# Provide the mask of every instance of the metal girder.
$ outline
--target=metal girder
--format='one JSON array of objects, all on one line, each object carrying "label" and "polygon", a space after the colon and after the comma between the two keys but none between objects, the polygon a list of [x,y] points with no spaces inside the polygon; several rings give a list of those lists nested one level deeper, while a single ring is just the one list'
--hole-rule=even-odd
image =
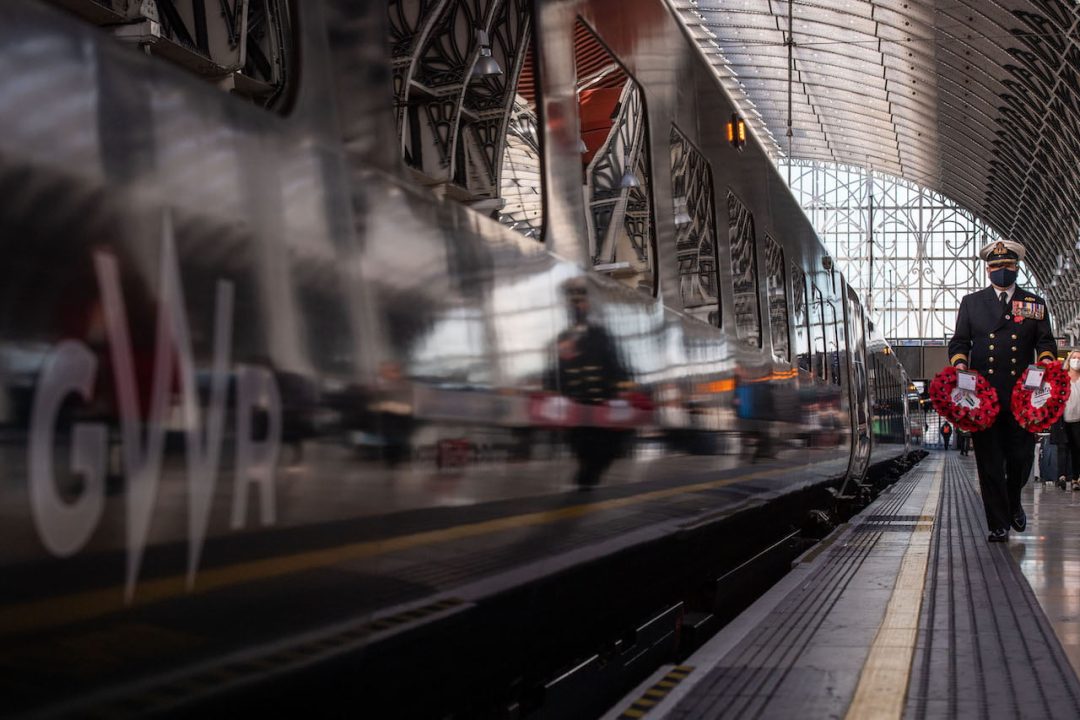
[{"label": "metal girder", "polygon": [[[586,193],[590,199],[588,220],[594,264],[627,263],[638,274],[651,267],[651,226],[648,194],[640,190],[648,178],[644,146],[646,116],[640,89],[633,80],[625,79],[610,133],[586,169]],[[626,183],[627,173],[632,174],[635,184]]]},{"label": "metal girder", "polygon": [[[454,184],[468,195],[467,200],[498,198],[502,158],[531,23],[528,3],[523,0],[391,0],[388,6],[390,22],[393,74],[403,157],[434,183]],[[503,73],[478,78],[472,74],[483,48],[477,37],[482,32],[490,38],[490,51]]]},{"label": "metal girder", "polygon": [[709,165],[704,157],[680,131],[673,127],[670,132],[670,146],[675,229],[675,247],[679,271],[680,293],[686,312],[707,322],[712,322],[712,316],[718,312],[719,304],[717,241],[715,222],[713,183]]},{"label": "metal girder", "polygon": [[291,16],[288,0],[109,0],[47,0],[111,31],[119,39],[137,46],[150,54],[161,56],[219,84],[222,88],[250,98],[262,105],[276,106],[285,94],[293,64]]},{"label": "metal girder", "polygon": [[[1080,267],[1080,8],[1069,0],[957,0],[945,4],[927,0],[678,0],[668,0],[740,106],[759,139],[774,158],[811,159],[859,166],[899,176],[932,189],[968,209],[995,231],[1028,246],[1028,268],[1052,301],[1059,327],[1080,327],[1080,293],[1075,282],[1054,283],[1059,254]],[[791,138],[786,137],[788,118],[788,8],[792,14],[793,64]]]}]

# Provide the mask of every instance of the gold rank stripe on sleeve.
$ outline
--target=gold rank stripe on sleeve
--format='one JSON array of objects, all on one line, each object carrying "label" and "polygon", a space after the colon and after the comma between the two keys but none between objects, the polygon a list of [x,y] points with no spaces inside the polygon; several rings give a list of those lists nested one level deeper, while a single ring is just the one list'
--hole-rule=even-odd
[{"label": "gold rank stripe on sleeve", "polygon": [[954,365],[958,362],[967,362],[967,356],[963,354],[957,354],[952,356],[950,360],[950,364]]},{"label": "gold rank stripe on sleeve", "polygon": [[1045,359],[1052,360],[1050,361],[1056,360],[1056,354],[1052,352],[1048,351],[1042,351],[1038,356],[1037,361],[1040,362]]}]

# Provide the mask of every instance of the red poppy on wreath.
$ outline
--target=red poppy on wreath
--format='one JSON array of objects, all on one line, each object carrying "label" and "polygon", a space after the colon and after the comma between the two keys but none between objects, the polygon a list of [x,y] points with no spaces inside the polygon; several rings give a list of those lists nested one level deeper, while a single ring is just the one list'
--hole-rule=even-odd
[{"label": "red poppy on wreath", "polygon": [[1027,388],[1026,383],[1030,368],[1023,373],[1014,388],[1011,401],[1011,409],[1018,423],[1028,431],[1034,433],[1042,432],[1050,428],[1062,415],[1071,391],[1071,385],[1067,372],[1059,362],[1047,360],[1036,365],[1044,371],[1042,382],[1039,388]]},{"label": "red poppy on wreath", "polygon": [[940,415],[951,422],[959,429],[971,432],[978,432],[989,428],[995,420],[1000,410],[996,391],[979,372],[971,371],[976,377],[976,388],[975,393],[960,391],[957,386],[958,380],[958,372],[955,367],[949,366],[939,372],[932,381],[929,390],[932,405]]}]

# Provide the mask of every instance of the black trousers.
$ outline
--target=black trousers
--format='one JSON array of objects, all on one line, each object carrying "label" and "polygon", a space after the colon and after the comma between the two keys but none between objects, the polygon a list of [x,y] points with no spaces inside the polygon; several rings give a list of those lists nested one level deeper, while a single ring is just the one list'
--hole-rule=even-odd
[{"label": "black trousers", "polygon": [[946,452],[949,448],[949,446],[951,437],[951,433],[947,434],[942,433],[943,448]]},{"label": "black trousers", "polygon": [[1009,409],[1008,403],[1004,403],[996,421],[988,430],[972,434],[981,492],[989,530],[1008,529],[1013,516],[1020,505],[1021,490],[1030,475],[1034,459],[1035,436],[1019,426]]},{"label": "black trousers", "polygon": [[1077,480],[1080,476],[1080,422],[1065,422],[1064,425],[1070,454],[1071,468],[1071,480]]},{"label": "black trousers", "polygon": [[633,433],[629,431],[587,426],[570,428],[568,435],[569,443],[578,461],[578,469],[574,481],[581,486],[590,487],[599,484],[602,475],[620,454],[626,441]]}]

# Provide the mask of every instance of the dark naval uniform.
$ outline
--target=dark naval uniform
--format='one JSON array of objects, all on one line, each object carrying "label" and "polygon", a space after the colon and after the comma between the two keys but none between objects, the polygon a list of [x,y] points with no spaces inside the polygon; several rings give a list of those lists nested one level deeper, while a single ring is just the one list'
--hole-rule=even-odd
[{"label": "dark naval uniform", "polygon": [[992,286],[964,297],[959,308],[954,335],[949,343],[950,362],[954,365],[964,363],[984,376],[996,390],[1001,408],[995,422],[989,429],[972,435],[980,484],[989,530],[1007,530],[1014,515],[1020,511],[1020,492],[1032,468],[1035,436],[1019,426],[1010,410],[1010,399],[1015,384],[1025,368],[1034,360],[1055,359],[1057,347],[1051,331],[1048,311],[1042,298],[1017,285],[1007,305],[1002,303],[999,291]]}]

